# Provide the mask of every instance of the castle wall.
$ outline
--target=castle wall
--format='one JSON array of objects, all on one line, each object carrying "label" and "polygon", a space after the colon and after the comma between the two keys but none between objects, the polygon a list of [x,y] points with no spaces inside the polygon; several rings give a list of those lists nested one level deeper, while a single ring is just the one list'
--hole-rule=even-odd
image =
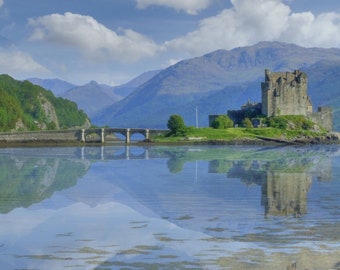
[{"label": "castle wall", "polygon": [[332,108],[328,107],[319,107],[317,112],[313,112],[308,114],[307,117],[312,121],[324,128],[328,130],[332,130],[333,128],[333,113]]}]

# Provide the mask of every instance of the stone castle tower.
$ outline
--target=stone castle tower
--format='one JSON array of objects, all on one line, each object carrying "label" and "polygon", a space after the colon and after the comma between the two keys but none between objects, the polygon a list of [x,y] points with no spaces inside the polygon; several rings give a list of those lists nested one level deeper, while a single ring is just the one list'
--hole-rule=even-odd
[{"label": "stone castle tower", "polygon": [[306,73],[296,70],[293,72],[271,72],[266,69],[265,72],[265,82],[262,82],[261,86],[262,90],[262,102],[261,113],[268,117],[283,115],[303,115],[328,130],[333,130],[333,113],[332,108],[324,107],[318,107],[317,112],[313,112],[313,109],[311,101],[307,93],[307,85],[308,81]]},{"label": "stone castle tower", "polygon": [[262,93],[262,113],[268,117],[272,116],[287,115],[306,115],[312,112],[312,105],[309,97],[307,94],[307,75],[299,70],[292,72],[271,72],[266,69],[265,72],[265,82],[261,83]]}]

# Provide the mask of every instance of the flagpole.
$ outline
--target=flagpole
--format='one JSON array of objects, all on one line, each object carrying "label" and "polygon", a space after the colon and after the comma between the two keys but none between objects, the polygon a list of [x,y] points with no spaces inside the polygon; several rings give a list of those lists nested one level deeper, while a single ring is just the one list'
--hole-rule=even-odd
[{"label": "flagpole", "polygon": [[196,113],[196,128],[198,128],[198,107],[197,105],[195,109]]}]

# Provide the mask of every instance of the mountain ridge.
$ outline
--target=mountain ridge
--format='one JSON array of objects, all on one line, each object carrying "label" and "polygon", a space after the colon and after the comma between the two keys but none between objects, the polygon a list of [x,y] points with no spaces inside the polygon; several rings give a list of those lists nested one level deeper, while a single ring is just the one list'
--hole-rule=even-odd
[{"label": "mountain ridge", "polygon": [[57,79],[58,78],[52,79],[48,79],[32,78],[28,78],[27,80],[36,85],[38,85],[44,88],[53,92],[56,96],[60,97],[70,89],[74,87],[76,87],[76,85],[63,80]]}]

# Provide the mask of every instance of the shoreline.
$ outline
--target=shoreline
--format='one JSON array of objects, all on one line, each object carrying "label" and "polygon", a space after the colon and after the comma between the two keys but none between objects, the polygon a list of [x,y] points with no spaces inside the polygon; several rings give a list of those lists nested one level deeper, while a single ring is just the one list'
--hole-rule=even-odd
[{"label": "shoreline", "polygon": [[229,140],[217,139],[219,140],[192,140],[183,138],[183,140],[175,141],[156,141],[152,140],[134,141],[128,144],[123,141],[107,141],[103,143],[95,141],[89,142],[71,141],[45,140],[9,141],[0,141],[0,148],[9,148],[32,147],[81,147],[85,146],[89,147],[102,146],[111,146],[115,145],[120,146],[149,146],[166,145],[168,146],[193,145],[260,145],[284,146],[286,145],[321,145],[340,144],[340,133],[336,132],[333,132],[326,135],[328,136],[305,138],[299,138],[289,139],[273,138],[261,137],[259,136],[255,138],[237,138]]}]

